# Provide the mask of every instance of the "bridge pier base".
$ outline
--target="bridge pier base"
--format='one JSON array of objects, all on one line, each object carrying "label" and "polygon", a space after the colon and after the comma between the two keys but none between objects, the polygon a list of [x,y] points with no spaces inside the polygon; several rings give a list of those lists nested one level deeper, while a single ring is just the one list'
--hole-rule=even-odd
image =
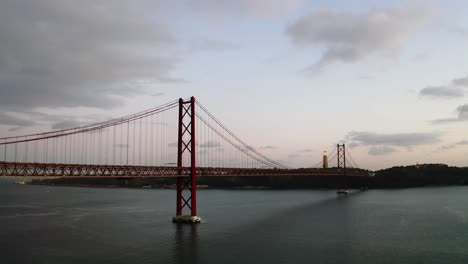
[{"label": "bridge pier base", "polygon": [[186,223],[190,224],[201,223],[201,218],[197,216],[185,215],[181,215],[173,217],[172,221],[175,223]]}]

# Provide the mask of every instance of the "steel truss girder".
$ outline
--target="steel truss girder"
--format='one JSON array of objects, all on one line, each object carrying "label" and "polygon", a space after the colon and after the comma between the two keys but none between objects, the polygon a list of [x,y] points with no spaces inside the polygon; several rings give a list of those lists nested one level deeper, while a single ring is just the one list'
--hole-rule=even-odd
[{"label": "steel truss girder", "polygon": [[[108,165],[74,164],[40,163],[10,162],[0,162],[0,176],[35,177],[98,177],[102,178],[111,177],[139,177],[189,177],[191,174],[191,167],[149,166]],[[265,168],[234,168],[212,167],[196,167],[197,176],[296,176],[339,176],[344,174],[341,168],[333,168],[323,169],[311,168],[289,169]],[[347,168],[346,176],[357,177],[367,177],[368,174],[360,170]]]}]

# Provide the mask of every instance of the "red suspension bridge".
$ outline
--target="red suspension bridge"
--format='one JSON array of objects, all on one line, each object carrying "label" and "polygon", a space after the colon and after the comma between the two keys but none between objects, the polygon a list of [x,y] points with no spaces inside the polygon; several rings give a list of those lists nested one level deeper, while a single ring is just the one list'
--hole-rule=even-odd
[{"label": "red suspension bridge", "polygon": [[[344,144],[339,144],[330,152],[329,157],[309,168],[290,168],[264,155],[243,141],[217,119],[201,104],[192,97],[185,100],[181,99],[141,112],[103,122],[72,128],[41,133],[0,138],[0,151],[3,151],[3,158],[0,162],[0,176],[49,177],[175,177],[177,181],[177,216],[182,217],[184,207],[191,211],[189,221],[197,221],[196,182],[197,176],[342,176],[341,190],[347,188],[347,177],[368,177],[367,173],[359,169]],[[330,168],[326,165],[335,163],[336,167]]]}]

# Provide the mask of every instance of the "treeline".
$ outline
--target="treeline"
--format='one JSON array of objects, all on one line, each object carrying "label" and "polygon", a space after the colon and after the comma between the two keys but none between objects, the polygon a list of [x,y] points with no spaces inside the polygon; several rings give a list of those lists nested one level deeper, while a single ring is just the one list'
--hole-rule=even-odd
[{"label": "treeline", "polygon": [[423,165],[402,166],[394,167],[382,170],[376,172],[374,177],[371,177],[370,186],[374,188],[395,188],[410,187],[433,186],[464,185],[468,185],[468,167],[454,167],[443,164],[421,164]]}]

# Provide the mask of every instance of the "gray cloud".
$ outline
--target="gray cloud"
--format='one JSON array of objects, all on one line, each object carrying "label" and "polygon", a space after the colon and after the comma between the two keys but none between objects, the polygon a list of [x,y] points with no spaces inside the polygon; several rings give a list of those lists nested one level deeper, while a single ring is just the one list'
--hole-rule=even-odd
[{"label": "gray cloud", "polygon": [[310,153],[314,151],[311,149],[302,149],[297,151],[300,153]]},{"label": "gray cloud", "polygon": [[221,146],[220,142],[216,141],[207,141],[205,142],[201,144],[200,143],[200,148],[220,148]]},{"label": "gray cloud", "polygon": [[195,41],[191,42],[189,47],[188,48],[189,51],[192,52],[215,51],[221,51],[221,52],[237,50],[241,47],[233,43],[225,41],[217,40],[200,39],[200,40]]},{"label": "gray cloud", "polygon": [[433,124],[440,124],[456,122],[460,122],[467,121],[468,119],[468,104],[464,104],[457,107],[456,110],[457,116],[453,118],[447,118],[437,119],[432,121]]},{"label": "gray cloud", "polygon": [[175,42],[174,38],[167,30],[167,26],[163,26],[155,21],[158,4],[154,1],[144,0],[130,4],[123,0],[86,1],[30,0],[19,1],[5,0],[0,3],[0,33],[2,40],[0,47],[0,104],[3,108],[18,109],[41,107],[72,107],[81,106],[107,108],[114,106],[120,100],[121,88],[124,84],[126,94],[132,95],[142,88],[132,83],[141,80],[164,81],[177,81],[171,74],[179,60],[171,49]]},{"label": "gray cloud", "polygon": [[453,149],[459,146],[464,146],[468,145],[468,140],[461,140],[463,141],[459,141],[449,145],[444,145],[439,148],[439,150],[448,150]]},{"label": "gray cloud", "polygon": [[468,28],[462,27],[458,26],[460,27],[454,27],[453,30],[454,31],[464,37],[468,37]]},{"label": "gray cloud", "polygon": [[52,124],[51,128],[55,130],[65,129],[78,127],[83,125],[87,124],[86,122],[82,122],[75,119],[68,119]]},{"label": "gray cloud", "polygon": [[0,113],[0,125],[10,126],[9,131],[16,131],[26,127],[37,126],[50,126],[54,130],[76,127],[97,122],[104,120],[110,119],[110,117],[97,115],[87,116],[79,116],[81,117],[66,115],[59,115],[43,113],[39,112],[23,111],[19,111],[17,112],[10,112]]},{"label": "gray cloud", "polygon": [[29,119],[25,119],[11,114],[9,113],[0,113],[0,125],[11,126],[13,126],[17,128],[13,130],[15,130],[20,127],[25,127],[32,126],[36,124],[37,123]]},{"label": "gray cloud", "polygon": [[462,88],[458,87],[437,86],[436,86],[430,86],[423,88],[419,93],[420,95],[424,97],[443,98],[457,98],[464,97],[464,91]]},{"label": "gray cloud", "polygon": [[[36,112],[21,111],[23,112],[10,112],[0,113],[0,125],[10,126],[9,131],[15,131],[25,127],[29,127],[39,125],[47,125],[51,123],[57,123],[57,124],[62,122],[66,119],[71,121],[71,117],[52,115]],[[52,124],[52,129],[60,129],[54,126],[56,124]]]},{"label": "gray cloud", "polygon": [[222,18],[227,15],[234,15],[236,14],[265,17],[269,17],[280,16],[290,11],[301,4],[303,0],[290,0],[286,1],[282,0],[238,0],[234,1],[228,0],[198,0],[196,1],[187,1],[188,5],[194,10],[204,15],[208,15],[213,18]]},{"label": "gray cloud", "polygon": [[371,132],[358,132],[354,131],[347,134],[346,139],[351,143],[360,146],[388,146],[409,147],[423,145],[432,144],[436,143],[440,141],[440,135],[437,133],[404,133],[386,134],[382,134]]},{"label": "gray cloud", "polygon": [[468,88],[468,75],[467,77],[459,78],[454,79],[452,82],[454,85],[464,86],[467,86]]},{"label": "gray cloud", "polygon": [[397,149],[391,147],[385,146],[374,146],[369,148],[368,153],[369,155],[378,156],[387,155],[393,153],[397,151]]},{"label": "gray cloud", "polygon": [[162,92],[157,92],[150,95],[156,97],[162,96],[166,93]]},{"label": "gray cloud", "polygon": [[301,157],[306,157],[310,155],[310,154],[307,153],[311,153],[315,150],[309,149],[299,149],[301,150],[297,150],[296,153],[289,154],[288,157],[290,159],[295,159]]},{"label": "gray cloud", "polygon": [[428,86],[420,90],[419,95],[423,97],[436,98],[444,98],[444,99],[465,97],[465,90],[468,86],[468,76],[466,77],[453,79],[449,84],[438,86]]},{"label": "gray cloud", "polygon": [[331,63],[336,62],[352,63],[364,59],[370,55],[377,53],[387,55],[389,54],[394,55],[402,46],[424,23],[430,16],[432,12],[430,7],[424,6],[418,6],[412,5],[393,9],[375,9],[365,13],[346,13],[325,9],[313,12],[301,18],[297,21],[287,27],[286,33],[295,44],[306,46],[322,46],[324,51],[320,59],[312,66],[307,70],[316,70]]},{"label": "gray cloud", "polygon": [[301,156],[300,154],[294,153],[295,154],[290,154],[288,155],[288,159],[295,159]]},{"label": "gray cloud", "polygon": [[277,147],[275,146],[269,145],[265,145],[267,146],[261,146],[260,149],[270,150],[273,149],[277,149]]},{"label": "gray cloud", "polygon": [[169,147],[175,147],[173,148],[178,147],[178,143],[176,142],[171,142],[173,143],[169,143],[168,146]]}]

